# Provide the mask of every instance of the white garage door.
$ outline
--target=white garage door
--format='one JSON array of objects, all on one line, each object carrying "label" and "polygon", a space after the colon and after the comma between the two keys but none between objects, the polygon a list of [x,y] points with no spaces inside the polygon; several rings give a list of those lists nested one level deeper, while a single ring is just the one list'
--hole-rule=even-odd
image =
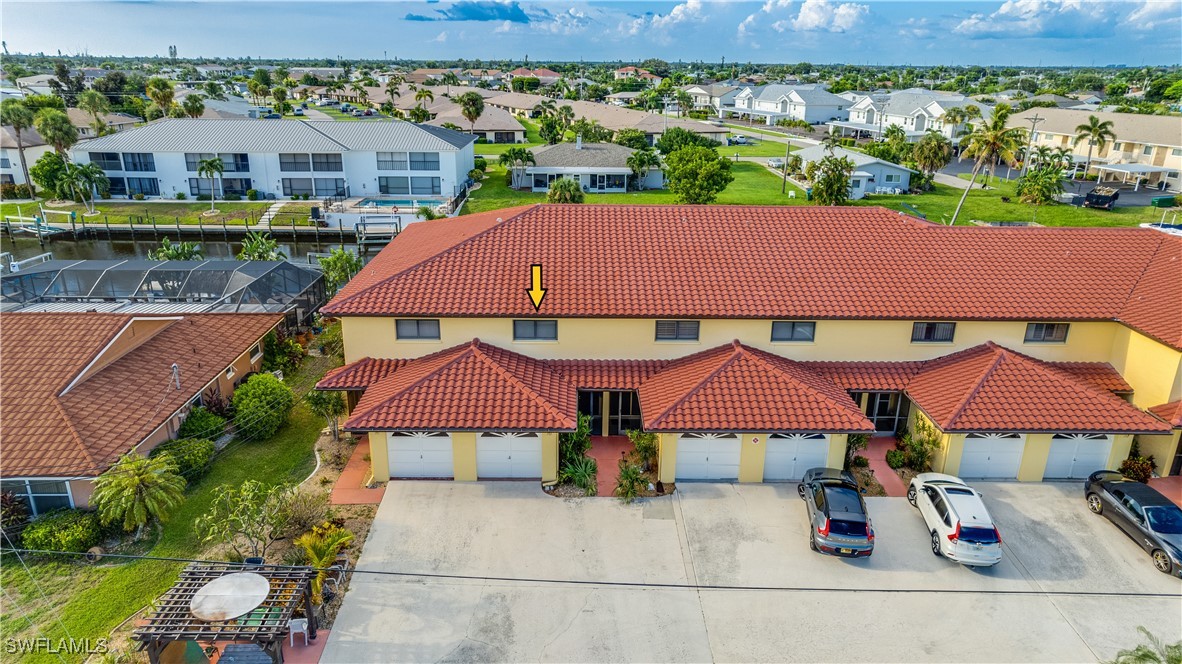
[{"label": "white garage door", "polygon": [[1112,445],[1112,437],[1104,434],[1055,434],[1052,439],[1044,476],[1047,479],[1085,478],[1092,472],[1106,468]]},{"label": "white garage door", "polygon": [[477,479],[502,478],[540,478],[542,474],[542,449],[540,437],[535,433],[487,432],[480,435],[477,440]]},{"label": "white garage door", "polygon": [[968,479],[1016,479],[1020,465],[1025,442],[1023,434],[967,434],[965,442],[959,472],[960,477]]},{"label": "white garage door", "polygon": [[684,434],[679,437],[676,458],[676,480],[737,480],[740,456],[740,440],[736,434]]},{"label": "white garage door", "polygon": [[767,441],[763,480],[768,481],[799,480],[807,470],[816,467],[822,467],[826,465],[829,447],[829,436],[825,434],[810,433],[806,434],[771,434]]},{"label": "white garage door", "polygon": [[454,478],[452,442],[449,434],[441,432],[390,432],[388,436],[388,450],[390,473],[391,478]]}]

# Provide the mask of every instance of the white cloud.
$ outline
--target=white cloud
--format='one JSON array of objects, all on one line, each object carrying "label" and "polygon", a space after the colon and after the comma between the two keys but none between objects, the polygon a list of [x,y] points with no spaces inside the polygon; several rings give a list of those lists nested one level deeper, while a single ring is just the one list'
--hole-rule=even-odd
[{"label": "white cloud", "polygon": [[1148,18],[1164,17],[1172,10],[1173,17],[1177,17],[1180,5],[1177,0],[1150,0],[1143,2],[1127,2],[1122,0],[1110,2],[1096,2],[1084,0],[1008,0],[990,14],[976,13],[958,23],[953,29],[955,33],[976,39],[1053,38],[1106,38],[1112,36],[1115,24],[1128,21],[1135,15],[1140,17],[1134,27],[1145,30]]},{"label": "white cloud", "polygon": [[801,7],[799,14],[793,22],[793,29],[801,31],[811,31],[846,32],[856,27],[863,17],[869,14],[869,5],[850,2],[835,4],[827,0],[805,0]]},{"label": "white cloud", "polygon": [[447,31],[442,31],[431,41],[439,43],[443,43],[447,41],[448,35]]},{"label": "white cloud", "polygon": [[1141,30],[1152,30],[1168,25],[1177,26],[1182,20],[1182,0],[1146,0],[1138,4],[1135,9],[1125,17],[1123,23],[1125,27]]},{"label": "white cloud", "polygon": [[493,32],[499,34],[508,33],[513,30],[514,24],[510,21],[506,20],[496,27]]},{"label": "white cloud", "polygon": [[629,36],[635,36],[643,34],[650,36],[660,43],[668,43],[670,39],[669,31],[677,25],[704,20],[704,0],[687,0],[676,5],[666,14],[647,13],[621,22],[619,30]]},{"label": "white cloud", "polygon": [[792,0],[767,0],[758,11],[747,16],[739,25],[737,29],[738,36],[741,40],[757,29],[762,21],[771,20],[772,15],[785,11],[790,10],[793,4]]}]

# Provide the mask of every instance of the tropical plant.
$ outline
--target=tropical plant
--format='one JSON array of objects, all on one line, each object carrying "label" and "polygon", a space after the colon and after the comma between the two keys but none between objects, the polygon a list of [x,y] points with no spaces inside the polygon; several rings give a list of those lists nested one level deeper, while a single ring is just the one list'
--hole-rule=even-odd
[{"label": "tropical plant", "polygon": [[674,94],[678,108],[678,115],[683,116],[692,108],[693,102],[692,96],[686,91],[682,89],[678,89]]},{"label": "tropical plant", "polygon": [[214,205],[217,195],[217,184],[216,179],[222,176],[224,172],[224,164],[220,157],[213,157],[206,159],[202,159],[198,162],[197,169],[198,177],[207,177],[210,181],[211,187],[210,202],[211,200],[210,211],[213,215],[216,211]]},{"label": "tropical plant", "polygon": [[6,531],[24,524],[29,519],[29,511],[27,503],[24,497],[18,495],[12,491],[7,490],[0,492],[0,531]]},{"label": "tropical plant", "polygon": [[318,571],[317,575],[312,582],[312,591],[314,602],[323,603],[323,586],[328,574],[328,569],[334,562],[338,553],[353,541],[354,536],[351,532],[333,524],[324,524],[297,538],[294,543],[304,549],[309,565]]},{"label": "tropical plant", "polygon": [[581,137],[582,141],[586,143],[603,143],[608,142],[612,139],[612,134],[611,130],[601,125],[597,121],[584,118],[579,118],[571,123],[569,131],[574,139]]},{"label": "tropical plant", "polygon": [[645,180],[650,171],[655,168],[659,168],[661,164],[659,156],[653,151],[649,149],[642,149],[635,151],[627,157],[626,164],[632,171],[636,188],[642,190],[645,188]]},{"label": "tropical plant", "polygon": [[883,139],[888,142],[901,142],[906,141],[906,133],[902,126],[892,123],[883,133]]},{"label": "tropical plant", "polygon": [[699,146],[688,146],[665,155],[665,170],[669,190],[674,194],[676,202],[691,204],[703,204],[713,202],[719,193],[725,189],[734,179],[731,170],[731,163],[717,154],[712,148]]},{"label": "tropical plant", "polygon": [[904,450],[894,449],[889,449],[885,455],[885,460],[888,466],[893,469],[898,469],[904,467],[906,456]]},{"label": "tropical plant", "polygon": [[585,495],[590,496],[597,494],[597,461],[591,457],[581,456],[570,461],[562,467],[559,480],[571,483],[584,491]]},{"label": "tropical plant", "polygon": [[1110,140],[1115,141],[1117,137],[1113,129],[1113,122],[1109,120],[1101,121],[1096,115],[1089,115],[1087,122],[1079,125],[1075,128],[1076,134],[1072,145],[1077,146],[1086,140],[1088,144],[1088,153],[1084,171],[1085,176],[1090,169],[1094,149],[1098,148],[1102,151]]},{"label": "tropical plant", "polygon": [[54,149],[64,160],[68,161],[68,149],[78,142],[78,133],[65,112],[51,108],[43,108],[37,112],[34,118],[34,126],[38,133],[47,144],[51,145]]},{"label": "tropical plant", "polygon": [[946,166],[951,161],[953,154],[953,145],[946,137],[935,131],[928,131],[916,144],[911,155],[916,164],[924,173],[931,174]]},{"label": "tropical plant", "polygon": [[172,459],[176,466],[176,472],[191,483],[203,475],[208,468],[216,450],[214,442],[205,438],[181,438],[160,444],[150,452],[149,457],[156,457],[167,454]]},{"label": "tropical plant", "polygon": [[536,164],[536,159],[531,151],[522,147],[513,147],[506,150],[500,155],[499,160],[500,164],[509,168],[511,173],[512,187],[516,189],[524,186],[525,169],[530,165]]},{"label": "tropical plant", "polygon": [[830,154],[819,160],[816,171],[812,179],[813,188],[813,197],[818,205],[836,206],[848,203],[850,192],[850,180],[855,168],[854,162],[846,157],[840,157]]},{"label": "tropical plant", "polygon": [[998,104],[994,109],[989,119],[984,121],[961,139],[962,149],[960,159],[973,158],[974,163],[968,187],[964,189],[948,225],[955,224],[977,176],[986,165],[1000,160],[1012,165],[1017,161],[1017,155],[1024,142],[1025,130],[1019,127],[1008,127],[1006,123],[1010,114],[1010,107],[1005,104]]},{"label": "tropical plant", "polygon": [[290,493],[283,502],[282,511],[282,518],[286,526],[285,535],[294,536],[308,531],[324,523],[331,515],[330,498],[329,494],[321,490],[297,488]]},{"label": "tropical plant", "polygon": [[397,75],[393,75],[388,78],[385,88],[385,91],[391,104],[393,104],[395,99],[401,96],[399,89],[400,84],[403,82],[403,78]]},{"label": "tropical plant", "polygon": [[259,440],[271,438],[286,421],[294,403],[294,395],[291,388],[270,373],[256,373],[235,390],[232,399],[235,415],[235,422],[238,438],[246,440]]},{"label": "tropical plant", "polygon": [[655,146],[663,155],[669,155],[683,148],[692,147],[714,148],[718,147],[720,143],[705,136],[680,127],[673,127],[664,132],[656,141]]},{"label": "tropical plant", "polygon": [[1031,169],[1017,179],[1015,192],[1023,202],[1033,205],[1042,205],[1054,202],[1056,196],[1064,191],[1061,169],[1053,165],[1049,165]]},{"label": "tropical plant", "polygon": [[203,252],[199,244],[195,242],[190,242],[178,241],[175,245],[166,237],[161,240],[160,248],[148,251],[148,260],[203,260]]},{"label": "tropical plant", "polygon": [[434,93],[430,90],[426,88],[422,88],[415,91],[414,99],[417,104],[417,107],[426,112],[426,102],[433,102],[435,98]]},{"label": "tropical plant", "polygon": [[92,119],[91,126],[96,136],[101,136],[107,132],[108,127],[100,118],[101,114],[109,113],[111,109],[109,98],[94,89],[87,89],[78,94],[77,101],[77,107],[91,115]]},{"label": "tropical plant", "polygon": [[629,430],[625,433],[633,445],[636,456],[641,463],[643,470],[647,472],[652,470],[656,463],[659,450],[658,437],[656,433],[637,430]]},{"label": "tropical plant", "polygon": [[82,553],[101,542],[102,534],[99,515],[92,511],[62,509],[35,518],[21,533],[22,544],[25,549]]},{"label": "tropical plant", "polygon": [[[11,126],[13,130],[13,134],[16,141],[18,154],[25,182],[30,184],[30,196],[35,196],[36,192],[32,186],[32,182],[26,160],[24,141],[24,132],[33,126],[35,116],[34,112],[30,109],[19,99],[7,98],[0,102],[0,125]],[[6,65],[6,69],[11,65]]]},{"label": "tropical plant", "polygon": [[198,94],[194,93],[186,96],[183,100],[181,106],[186,115],[191,118],[199,118],[204,114],[205,106],[202,96]]},{"label": "tropical plant", "polygon": [[151,77],[146,83],[145,90],[145,94],[164,111],[167,112],[173,105],[175,93],[172,82],[164,78],[158,77]]},{"label": "tropical plant", "polygon": [[579,182],[575,179],[563,177],[553,180],[547,193],[547,202],[561,204],[574,204],[583,203],[585,199],[585,194]]},{"label": "tropical plant", "polygon": [[216,542],[230,547],[240,560],[248,552],[250,556],[265,557],[269,546],[282,537],[286,529],[286,504],[290,497],[290,489],[284,485],[269,486],[251,478],[239,485],[221,485],[215,488],[209,510],[196,519],[195,528],[204,543]]},{"label": "tropical plant", "polygon": [[641,150],[650,148],[647,135],[644,131],[634,128],[626,128],[618,131],[615,136],[614,143],[637,150]]},{"label": "tropical plant", "polygon": [[186,481],[178,472],[176,461],[170,456],[147,457],[130,451],[104,473],[94,480],[94,490],[90,500],[104,525],[119,522],[127,533],[135,529],[135,539],[140,540],[146,525],[152,521],[166,522],[172,511],[183,502]]},{"label": "tropical plant", "polygon": [[329,298],[333,295],[358,272],[360,271],[363,265],[362,259],[355,253],[343,248],[336,248],[327,256],[318,258],[324,275]]},{"label": "tropical plant", "polygon": [[645,489],[646,481],[640,466],[630,463],[625,459],[621,459],[619,463],[619,469],[615,494],[624,504],[631,504],[641,493]]},{"label": "tropical plant", "polygon": [[855,461],[859,458],[866,458],[864,457],[859,457],[857,453],[866,447],[869,439],[868,434],[851,434],[847,437],[846,456],[846,468],[858,465]]},{"label": "tropical plant", "polygon": [[1154,470],[1154,465],[1153,461],[1146,457],[1142,456],[1139,454],[1132,454],[1120,463],[1118,470],[1121,474],[1130,479],[1138,482],[1147,483],[1152,477]]},{"label": "tropical plant", "polygon": [[544,99],[533,107],[532,112],[535,117],[545,117],[554,115],[557,111],[556,102],[551,99]]},{"label": "tropical plant", "polygon": [[[62,197],[61,193],[63,176],[65,172],[66,163],[62,156],[56,152],[49,151],[42,154],[31,168],[29,172],[33,182],[34,182],[51,195],[58,198]],[[69,196],[68,192],[64,195]]]},{"label": "tropical plant", "polygon": [[480,94],[473,92],[467,92],[460,96],[457,101],[460,107],[463,117],[470,122],[470,130],[474,133],[474,124],[480,117],[484,111],[484,99]]},{"label": "tropical plant", "polygon": [[1137,631],[1142,634],[1148,643],[1140,644],[1133,648],[1118,651],[1111,664],[1182,664],[1182,641],[1171,644],[1167,644],[1151,633],[1144,626],[1138,626]]},{"label": "tropical plant", "polygon": [[455,72],[449,70],[444,73],[441,78],[441,82],[447,86],[447,90],[446,94],[450,97],[450,87],[453,85],[459,85],[460,82],[458,77]]},{"label": "tropical plant", "polygon": [[565,467],[573,461],[584,456],[591,445],[590,417],[580,412],[577,417],[575,432],[559,433],[559,467]]},{"label": "tropical plant", "polygon": [[911,430],[904,432],[900,445],[904,454],[904,465],[917,471],[924,472],[930,469],[930,462],[932,457],[942,444],[938,431],[925,418],[916,418]]},{"label": "tropical plant", "polygon": [[305,395],[304,400],[315,415],[325,418],[328,424],[334,441],[339,440],[339,418],[347,412],[345,401],[340,392],[334,391],[328,391],[312,390]]},{"label": "tropical plant", "polygon": [[277,241],[267,233],[257,232],[249,232],[242,242],[241,249],[237,256],[238,260],[265,261],[285,260],[288,256],[279,249]]}]

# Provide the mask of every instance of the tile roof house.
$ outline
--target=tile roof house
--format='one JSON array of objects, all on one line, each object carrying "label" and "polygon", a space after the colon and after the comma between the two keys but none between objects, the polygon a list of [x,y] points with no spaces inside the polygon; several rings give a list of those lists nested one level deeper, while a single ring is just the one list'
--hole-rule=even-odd
[{"label": "tile roof house", "polygon": [[[584,143],[580,136],[572,143],[564,142],[531,149],[536,162],[525,169],[528,184],[536,192],[545,192],[556,179],[565,178],[576,179],[587,193],[619,193],[628,191],[630,182],[635,180],[636,176],[627,162],[636,150],[611,143]],[[651,168],[642,176],[638,186],[644,189],[661,189],[664,185],[663,172],[658,168]]]},{"label": "tile roof house", "polygon": [[525,143],[525,127],[509,112],[500,108],[486,106],[473,125],[464,117],[460,106],[449,100],[447,104],[434,104],[428,110],[435,116],[424,124],[441,127],[446,124],[458,125],[461,130],[489,143]]},{"label": "tile roof house", "polygon": [[[1182,261],[1182,239],[1149,229],[945,227],[877,208],[535,205],[409,226],[323,309],[342,318],[347,366],[319,386],[361,394],[346,427],[370,434],[375,477],[556,477],[557,434],[570,429],[570,401],[603,436],[641,428],[659,434],[662,480],[719,479],[762,481],[798,478],[809,466],[842,464],[849,435],[873,431],[890,433],[929,421],[941,437],[935,470],[968,477],[1031,480],[1071,477],[1118,464],[1137,438],[1169,462],[1179,447],[1169,424],[1143,409],[1182,399],[1182,280],[1174,278]],[[536,308],[527,295],[534,265],[540,265],[545,298]]]},{"label": "tile roof house", "polygon": [[3,455],[0,459],[0,485],[28,497],[35,514],[59,506],[87,506],[91,481],[124,454],[134,449],[144,453],[174,436],[191,406],[206,394],[228,396],[243,377],[261,367],[261,339],[283,319],[276,314],[203,314],[156,316],[92,313],[4,313],[4,333],[0,345],[0,369],[5,377],[0,387],[0,428],[4,430]]}]

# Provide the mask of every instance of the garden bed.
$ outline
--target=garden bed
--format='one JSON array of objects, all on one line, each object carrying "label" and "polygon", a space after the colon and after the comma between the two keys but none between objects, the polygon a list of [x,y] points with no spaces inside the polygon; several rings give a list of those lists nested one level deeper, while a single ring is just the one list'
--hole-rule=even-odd
[{"label": "garden bed", "polygon": [[874,471],[867,467],[855,467],[851,471],[857,480],[860,487],[864,495],[868,497],[885,497],[886,493],[881,484],[875,476]]}]

